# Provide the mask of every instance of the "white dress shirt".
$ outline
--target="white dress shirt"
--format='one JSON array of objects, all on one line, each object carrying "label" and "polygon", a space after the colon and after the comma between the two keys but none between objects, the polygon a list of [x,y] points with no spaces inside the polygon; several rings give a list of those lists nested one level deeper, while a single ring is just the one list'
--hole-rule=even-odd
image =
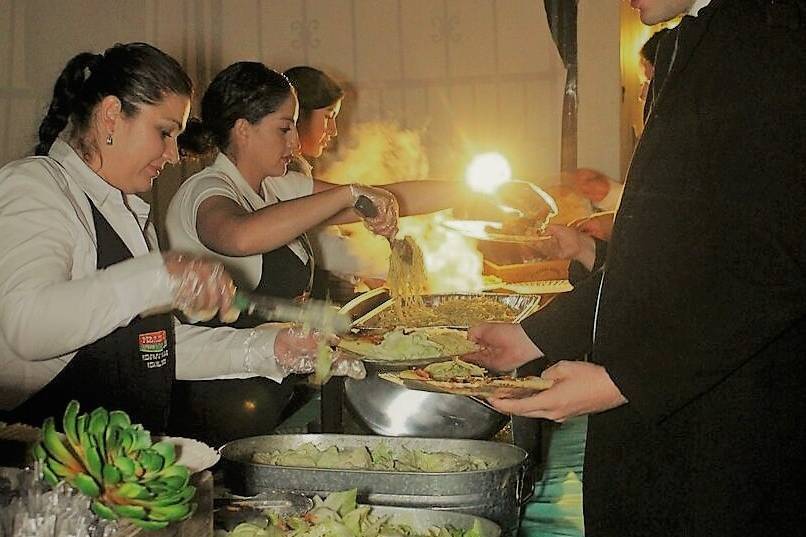
[{"label": "white dress shirt", "polygon": [[[170,279],[159,252],[150,253],[146,236],[156,244],[153,228],[148,224],[148,205],[135,195],[124,195],[92,171],[66,142],[56,139],[47,157],[31,157],[12,162],[0,169],[0,340],[0,409],[12,409],[43,387],[61,371],[80,348],[127,324],[141,312],[170,305],[172,298]],[[264,353],[259,369],[265,376],[280,381],[282,375],[271,356],[265,356],[266,350],[272,351],[278,327],[252,330],[213,329],[177,324],[177,379],[191,379],[233,375],[250,376],[256,365],[253,352],[258,349]],[[134,258],[97,271],[96,236],[88,197],[129,248]]]},{"label": "white dress shirt", "polygon": [[[262,255],[231,257],[209,250],[199,239],[196,225],[198,209],[202,202],[213,196],[222,196],[233,200],[246,211],[250,213],[277,203],[309,195],[313,193],[313,179],[301,173],[292,171],[281,177],[266,177],[261,184],[261,195],[254,191],[231,160],[220,152],[214,163],[187,179],[181,186],[170,203],[166,217],[166,228],[172,250],[197,253],[220,260],[232,275],[238,285],[244,285],[254,290],[260,281],[263,268]],[[286,244],[302,262],[308,264],[309,255],[297,238]]]}]

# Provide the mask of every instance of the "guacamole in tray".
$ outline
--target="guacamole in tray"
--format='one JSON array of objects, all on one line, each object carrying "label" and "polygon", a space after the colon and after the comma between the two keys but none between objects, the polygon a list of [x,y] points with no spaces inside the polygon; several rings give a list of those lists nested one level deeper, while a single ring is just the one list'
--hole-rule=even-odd
[{"label": "guacamole in tray", "polygon": [[362,356],[376,360],[382,360],[397,361],[457,356],[478,350],[477,345],[467,339],[467,331],[444,328],[419,328],[413,329],[400,328],[380,334],[374,333],[351,336],[346,336],[339,342],[339,347]]}]

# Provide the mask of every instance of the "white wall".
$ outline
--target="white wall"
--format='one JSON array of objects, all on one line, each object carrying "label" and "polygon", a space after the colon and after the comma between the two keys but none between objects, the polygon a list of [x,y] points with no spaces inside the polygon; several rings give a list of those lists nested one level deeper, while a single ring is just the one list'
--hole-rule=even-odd
[{"label": "white wall", "polygon": [[578,15],[579,81],[578,166],[599,169],[614,179],[621,180],[621,150],[620,116],[622,95],[621,82],[619,37],[620,19],[620,0],[579,0]]},{"label": "white wall", "polygon": [[82,50],[101,50],[115,42],[147,40],[180,59],[198,84],[206,84],[217,71],[235,60],[256,59],[281,69],[301,62],[319,67],[352,84],[356,97],[345,103],[344,117],[349,121],[392,120],[404,127],[422,130],[434,173],[442,175],[459,173],[472,153],[483,149],[499,149],[510,155],[517,174],[530,177],[556,173],[562,68],[550,38],[541,1],[531,0],[116,0],[112,2],[97,0],[0,0],[0,147],[1,162],[26,154],[35,143],[35,129],[48,100],[52,84],[65,61]]}]

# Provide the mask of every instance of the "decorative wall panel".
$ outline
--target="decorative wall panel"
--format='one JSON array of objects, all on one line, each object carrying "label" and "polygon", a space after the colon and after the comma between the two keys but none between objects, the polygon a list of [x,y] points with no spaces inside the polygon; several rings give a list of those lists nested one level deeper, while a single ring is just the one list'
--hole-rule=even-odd
[{"label": "decorative wall panel", "polygon": [[[279,69],[306,63],[325,70],[344,82],[349,94],[344,103],[340,139],[341,150],[348,146],[351,126],[358,122],[386,120],[421,133],[434,176],[459,176],[475,151],[498,150],[510,158],[516,176],[534,179],[556,174],[559,164],[560,115],[563,69],[550,37],[541,1],[533,0],[121,0],[113,2],[102,0],[0,0],[0,161],[5,162],[29,152],[35,140],[35,132],[59,70],[72,55],[85,50],[101,50],[116,42],[143,40],[151,42],[182,61],[199,88],[195,99],[217,71],[235,60],[260,60]],[[162,210],[187,169],[180,169],[161,177],[155,201]]]}]

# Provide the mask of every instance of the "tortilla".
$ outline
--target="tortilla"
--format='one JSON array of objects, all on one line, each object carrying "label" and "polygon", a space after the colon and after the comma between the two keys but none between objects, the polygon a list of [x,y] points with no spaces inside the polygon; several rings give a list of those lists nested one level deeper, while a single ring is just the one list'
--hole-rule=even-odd
[{"label": "tortilla", "polygon": [[466,331],[441,328],[419,328],[417,329],[397,329],[388,331],[382,334],[378,333],[345,336],[340,340],[339,347],[368,359],[383,361],[398,361],[440,358],[462,355],[478,350],[478,345],[468,340]]},{"label": "tortilla", "polygon": [[412,369],[394,373],[380,373],[379,377],[398,384],[410,389],[468,396],[507,398],[525,398],[547,389],[553,385],[553,381],[536,376],[520,377],[476,375],[458,376],[447,379],[436,379],[425,369]]}]

